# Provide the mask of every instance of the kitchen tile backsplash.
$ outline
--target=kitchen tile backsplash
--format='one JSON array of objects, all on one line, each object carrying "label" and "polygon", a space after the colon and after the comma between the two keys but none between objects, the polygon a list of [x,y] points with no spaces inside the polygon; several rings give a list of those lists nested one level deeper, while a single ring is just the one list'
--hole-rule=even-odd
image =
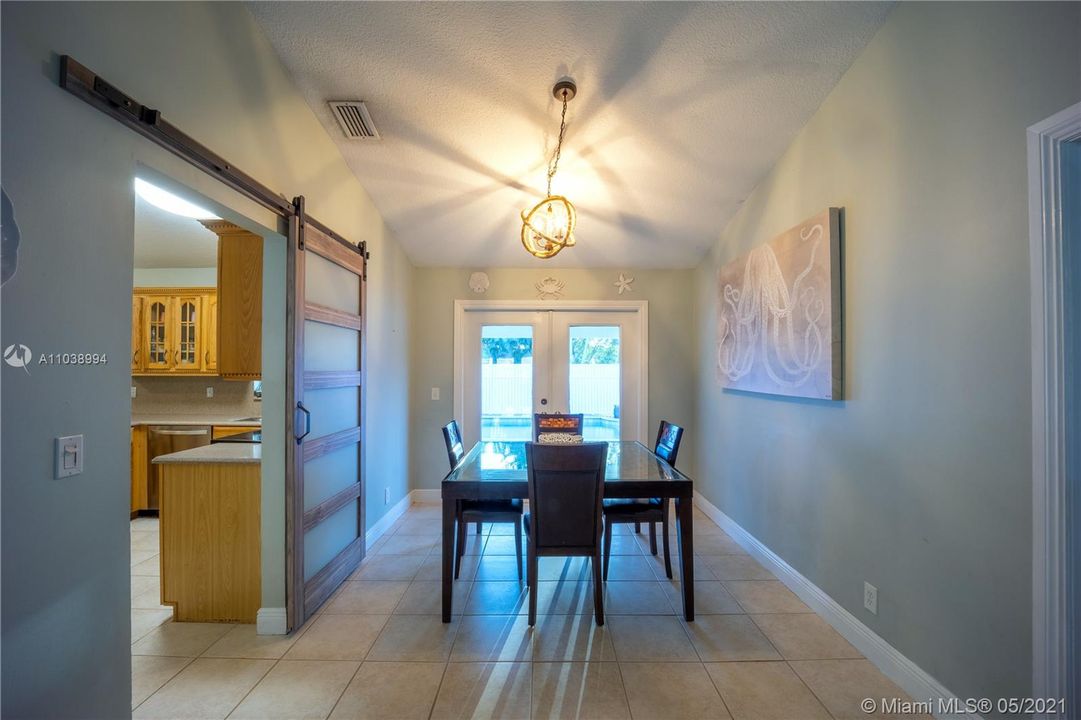
[{"label": "kitchen tile backsplash", "polygon": [[[132,398],[132,413],[136,415],[196,415],[200,413],[212,413],[215,417],[233,416],[237,418],[261,416],[261,403],[253,398],[253,382],[228,381],[215,377],[161,377],[146,376],[132,378],[132,386],[136,388],[136,397]],[[214,388],[214,397],[208,398],[205,391],[209,387]]]}]

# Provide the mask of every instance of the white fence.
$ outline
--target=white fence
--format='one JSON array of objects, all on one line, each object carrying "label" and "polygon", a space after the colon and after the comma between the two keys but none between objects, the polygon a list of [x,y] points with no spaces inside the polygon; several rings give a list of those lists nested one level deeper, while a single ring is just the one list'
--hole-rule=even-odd
[{"label": "white fence", "polygon": [[[532,378],[533,366],[529,364],[499,364],[483,363],[482,368],[482,411],[483,415],[512,416],[529,416],[532,412]],[[620,366],[616,364],[571,364],[570,369],[570,405],[574,412],[611,418],[616,406],[620,405]]]}]

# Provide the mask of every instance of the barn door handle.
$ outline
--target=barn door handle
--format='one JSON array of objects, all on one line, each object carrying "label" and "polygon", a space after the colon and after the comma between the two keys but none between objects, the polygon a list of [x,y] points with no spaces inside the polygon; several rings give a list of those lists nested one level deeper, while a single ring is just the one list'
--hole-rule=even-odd
[{"label": "barn door handle", "polygon": [[305,408],[302,402],[298,401],[297,404],[297,410],[303,413],[305,417],[304,424],[304,433],[296,437],[297,444],[300,444],[305,437],[310,434],[311,428],[311,414],[309,410]]}]

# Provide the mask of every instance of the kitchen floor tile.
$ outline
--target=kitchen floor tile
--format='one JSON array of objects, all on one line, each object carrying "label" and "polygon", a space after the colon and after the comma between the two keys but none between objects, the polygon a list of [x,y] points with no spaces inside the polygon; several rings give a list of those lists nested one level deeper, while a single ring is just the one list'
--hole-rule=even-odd
[{"label": "kitchen floor tile", "polygon": [[[412,614],[430,615],[441,614],[442,602],[442,583],[438,581],[420,581],[415,580],[410,585],[393,611],[395,615]],[[456,615],[462,614],[468,598],[472,583],[458,581],[453,583],[452,596],[452,612]]]},{"label": "kitchen floor tile", "polygon": [[393,535],[376,551],[375,556],[396,555],[413,555],[426,556],[439,541],[428,536],[404,535]]},{"label": "kitchen floor tile", "polygon": [[323,614],[309,621],[310,625],[292,645],[284,656],[288,660],[348,660],[359,661],[364,659],[387,622],[388,615],[357,615]]},{"label": "kitchen floor tile", "polygon": [[699,657],[680,620],[673,616],[611,616],[605,621],[610,631],[617,658],[620,662],[643,661],[699,661]]},{"label": "kitchen floor tile", "polygon": [[618,664],[602,662],[578,663],[545,663],[533,663],[532,717],[538,719],[573,719],[586,720],[593,719],[618,720],[631,718],[626,695]]},{"label": "kitchen floor tile", "polygon": [[379,581],[361,580],[345,582],[335,593],[324,609],[325,614],[390,614],[398,604],[409,586],[409,581]]},{"label": "kitchen floor tile", "polygon": [[815,659],[856,659],[864,657],[824,620],[814,613],[800,613],[796,614],[771,614],[751,617],[785,659],[792,660]]},{"label": "kitchen floor tile", "polygon": [[375,554],[367,557],[349,579],[351,581],[411,581],[417,573],[424,558],[420,556],[386,555]]},{"label": "kitchen floor tile", "polygon": [[131,638],[133,644],[158,627],[172,620],[173,613],[172,609],[131,609]]},{"label": "kitchen floor tile", "polygon": [[159,536],[159,532],[135,531],[130,532],[131,542],[130,547],[132,551],[145,551],[152,552],[156,554],[160,551]]},{"label": "kitchen floor tile", "polygon": [[332,720],[426,720],[429,716],[444,673],[445,663],[401,662],[364,662],[342,695],[330,716]]},{"label": "kitchen floor tile", "polygon": [[531,711],[532,665],[528,663],[499,662],[495,663],[452,663],[447,666],[431,716],[432,720],[457,720],[463,718],[478,720],[529,720]]},{"label": "kitchen floor tile", "polygon": [[746,554],[745,550],[726,534],[701,535],[695,534],[693,541],[694,552],[700,556],[721,555],[737,555]]},{"label": "kitchen floor tile", "polygon": [[261,720],[323,720],[328,716],[359,667],[359,662],[342,661],[282,660],[275,665],[229,716],[230,719]]},{"label": "kitchen floor tile", "polygon": [[608,625],[597,626],[591,615],[542,615],[537,617],[537,622],[533,632],[534,661],[614,661],[616,657]]},{"label": "kitchen floor tile", "polygon": [[672,615],[674,611],[661,584],[655,581],[649,582],[610,582],[605,585],[605,614],[618,615]]},{"label": "kitchen floor tile", "polygon": [[192,661],[190,658],[183,658],[159,656],[132,656],[132,705],[133,709],[154,693]]},{"label": "kitchen floor tile", "polygon": [[516,614],[527,610],[527,590],[524,583],[512,582],[474,582],[464,609],[465,614],[472,615]]},{"label": "kitchen floor tile", "polygon": [[280,659],[299,637],[299,631],[289,635],[258,635],[254,624],[243,624],[235,626],[204,652],[202,657],[265,659]]},{"label": "kitchen floor tile", "polygon": [[156,655],[180,657],[197,657],[229,631],[234,625],[221,623],[168,622],[151,631],[132,646],[132,655]]},{"label": "kitchen floor tile", "polygon": [[790,666],[837,720],[847,720],[859,718],[919,718],[928,716],[886,714],[879,712],[866,713],[861,707],[860,702],[866,698],[880,699],[888,698],[911,699],[906,694],[868,661],[859,659],[843,660],[821,660],[789,661]]},{"label": "kitchen floor tile", "polygon": [[225,718],[270,669],[275,661],[240,659],[206,659],[200,658],[193,661],[179,673],[135,709],[132,716],[137,719],[150,718],[165,720],[216,720]]},{"label": "kitchen floor tile", "polygon": [[530,661],[532,657],[532,643],[533,633],[528,626],[526,617],[519,615],[479,615],[463,617],[459,622],[459,628],[455,638],[450,657],[450,662],[523,661]]},{"label": "kitchen floor tile", "polygon": [[678,718],[682,720],[726,720],[731,717],[727,710],[704,667],[698,663],[620,662],[620,668],[632,716],[636,718]]},{"label": "kitchen floor tile", "polygon": [[160,554],[154,553],[148,558],[138,563],[131,566],[131,572],[132,576],[151,576],[160,577]]},{"label": "kitchen floor tile", "polygon": [[772,580],[776,579],[770,571],[765,568],[749,555],[713,555],[704,557],[704,562],[718,580]]},{"label": "kitchen floor tile", "polygon": [[563,581],[585,581],[591,579],[591,562],[588,558],[576,557],[565,558],[559,557],[543,557],[538,559],[538,581],[542,582]]},{"label": "kitchen floor tile", "polygon": [[[423,561],[414,579],[432,581],[442,581],[442,555],[437,547],[436,550],[429,554]],[[458,581],[472,582],[475,578],[482,556],[476,555],[464,555],[460,567]],[[502,560],[507,558],[496,558]]]},{"label": "kitchen floor tile", "polygon": [[[646,558],[640,555],[612,555],[609,560],[608,581],[648,581],[657,579]],[[663,559],[661,559],[662,566],[663,568]]]},{"label": "kitchen floor tile", "polygon": [[[491,555],[487,554],[480,556],[479,562],[476,566],[475,577],[476,581],[506,581],[519,582],[517,561],[513,555]],[[521,579],[524,583],[525,575],[525,561],[523,557]],[[464,560],[476,556],[463,556]]]},{"label": "kitchen floor tile", "polygon": [[703,615],[684,625],[698,654],[704,662],[716,662],[746,660],[780,660],[781,657],[766,637],[747,615]]},{"label": "kitchen floor tile", "polygon": [[[694,585],[695,615],[728,614],[742,614],[744,610],[720,582],[709,581],[701,582],[695,581]],[[677,581],[661,583],[667,595],[673,610],[678,614],[682,615],[682,587]]]},{"label": "kitchen floor tile", "polygon": [[417,616],[401,615],[390,617],[368,655],[368,660],[377,661],[400,661],[443,662],[448,660],[458,627],[458,622],[444,624],[439,615],[427,616]]},{"label": "kitchen floor tile", "polygon": [[724,581],[724,586],[735,598],[748,614],[813,612],[800,599],[779,581],[775,580],[767,581]]},{"label": "kitchen floor tile", "polygon": [[713,680],[734,720],[830,720],[831,716],[813,694],[785,662],[727,662],[723,663],[707,663],[705,667]]}]

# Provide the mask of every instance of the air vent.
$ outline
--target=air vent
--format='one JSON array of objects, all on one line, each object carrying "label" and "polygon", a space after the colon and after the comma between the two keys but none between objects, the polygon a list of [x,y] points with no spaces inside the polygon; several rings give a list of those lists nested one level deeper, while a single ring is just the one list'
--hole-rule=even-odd
[{"label": "air vent", "polygon": [[348,139],[359,140],[377,140],[381,137],[375,127],[367,108],[363,102],[355,101],[329,101],[329,105],[343,132]]}]

